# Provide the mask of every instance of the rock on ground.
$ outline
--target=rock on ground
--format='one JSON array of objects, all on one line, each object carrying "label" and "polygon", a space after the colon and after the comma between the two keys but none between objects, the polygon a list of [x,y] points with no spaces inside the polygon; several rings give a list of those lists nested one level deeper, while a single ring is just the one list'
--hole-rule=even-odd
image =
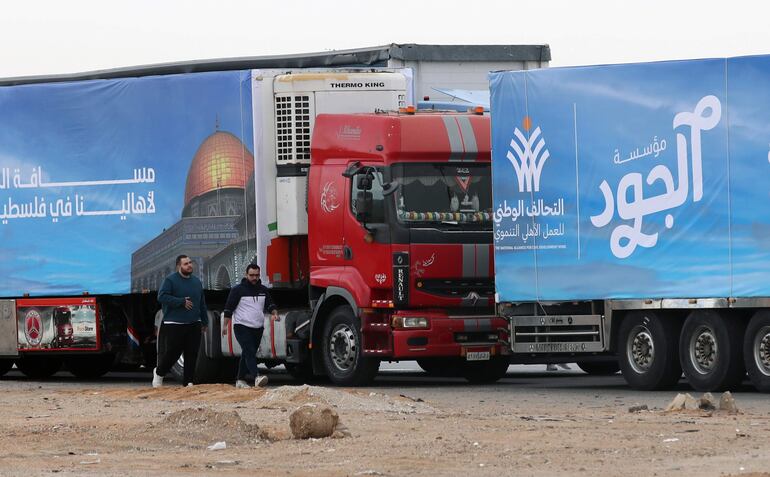
[{"label": "rock on ground", "polygon": [[293,436],[298,439],[317,438],[323,438],[332,436],[339,422],[339,417],[336,411],[327,405],[309,404],[304,404],[294,411],[290,416],[290,426]]}]

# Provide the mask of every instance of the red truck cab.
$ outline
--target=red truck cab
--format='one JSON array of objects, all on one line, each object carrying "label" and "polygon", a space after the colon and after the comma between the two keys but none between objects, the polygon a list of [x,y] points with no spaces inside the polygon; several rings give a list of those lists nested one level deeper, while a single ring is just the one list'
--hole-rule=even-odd
[{"label": "red truck cab", "polygon": [[472,381],[494,381],[503,375],[508,366],[507,329],[505,320],[494,316],[494,273],[492,247],[492,206],[490,168],[490,118],[474,114],[426,113],[400,113],[318,115],[313,133],[308,195],[308,246],[310,265],[311,302],[314,306],[311,340],[315,363],[324,363],[324,372],[339,384],[360,384],[373,377],[381,360],[416,360],[429,372],[462,375]]}]

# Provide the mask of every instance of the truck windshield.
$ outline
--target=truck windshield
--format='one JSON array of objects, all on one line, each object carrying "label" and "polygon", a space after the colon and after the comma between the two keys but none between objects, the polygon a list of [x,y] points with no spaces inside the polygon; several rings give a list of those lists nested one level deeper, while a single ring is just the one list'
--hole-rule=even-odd
[{"label": "truck windshield", "polygon": [[474,224],[481,228],[491,228],[492,210],[490,164],[422,164],[397,164],[392,167],[393,178],[400,186],[394,195],[396,204],[396,214],[399,221],[405,225],[422,226],[434,226],[438,224]]}]

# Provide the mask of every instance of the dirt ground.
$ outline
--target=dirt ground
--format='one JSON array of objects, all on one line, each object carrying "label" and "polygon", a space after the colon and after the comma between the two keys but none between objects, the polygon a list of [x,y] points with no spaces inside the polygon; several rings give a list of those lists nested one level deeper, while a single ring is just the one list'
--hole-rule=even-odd
[{"label": "dirt ground", "polygon": [[[0,439],[0,474],[5,475],[272,475],[348,475],[352,476],[433,475],[589,475],[745,475],[770,477],[770,450],[770,413],[765,410],[743,410],[738,414],[698,411],[663,412],[666,404],[631,413],[627,401],[585,407],[579,402],[551,402],[545,397],[514,402],[478,399],[483,393],[446,393],[446,399],[424,400],[409,391],[358,390],[310,386],[280,386],[263,389],[237,389],[228,385],[203,385],[184,389],[173,384],[159,389],[133,384],[106,386],[92,383],[61,386],[23,381],[0,381],[0,408],[2,412]],[[327,403],[334,406],[351,437],[301,440],[292,439],[288,415],[304,403]],[[208,450],[216,442],[225,442],[225,450]]]}]

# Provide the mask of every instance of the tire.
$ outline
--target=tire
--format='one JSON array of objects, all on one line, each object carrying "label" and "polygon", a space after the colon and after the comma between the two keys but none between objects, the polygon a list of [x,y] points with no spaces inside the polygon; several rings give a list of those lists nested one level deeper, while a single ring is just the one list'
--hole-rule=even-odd
[{"label": "tire", "polygon": [[638,311],[627,314],[621,325],[618,333],[619,366],[625,380],[632,388],[640,390],[653,390],[670,388],[677,384],[682,372],[678,356],[678,350],[679,322],[671,317],[665,319],[652,312],[646,311]]},{"label": "tire", "polygon": [[469,383],[476,384],[490,384],[496,382],[506,375],[510,362],[507,356],[492,357],[489,361],[465,361],[462,366],[463,376]]},{"label": "tire", "polygon": [[602,376],[616,374],[620,369],[620,364],[616,361],[583,361],[585,362],[578,361],[577,366],[589,375]]},{"label": "tire", "polygon": [[14,363],[14,359],[0,359],[0,376],[2,376],[12,369]]},{"label": "tire", "polygon": [[25,356],[17,359],[16,362],[17,367],[25,376],[36,379],[47,378],[58,372],[62,365],[62,360],[58,358],[43,356]]},{"label": "tire", "polygon": [[770,311],[763,310],[756,313],[749,322],[744,335],[743,346],[743,350],[744,364],[750,379],[755,388],[761,392],[770,392]]},{"label": "tire", "polygon": [[89,355],[71,356],[64,359],[64,364],[68,371],[78,378],[85,379],[94,379],[102,376],[111,370],[116,357],[112,354],[99,354],[97,355]]},{"label": "tire", "polygon": [[431,377],[463,377],[463,368],[464,362],[459,358],[426,358],[417,360],[417,364]]},{"label": "tire", "polygon": [[323,337],[322,348],[324,367],[328,376],[332,383],[343,386],[361,386],[370,383],[378,372],[380,363],[378,359],[363,356],[362,338],[359,321],[348,306],[341,306],[332,310],[325,323]]},{"label": "tire", "polygon": [[744,330],[742,321],[736,318],[722,315],[713,310],[699,310],[691,313],[683,325],[679,342],[679,353],[681,365],[688,382],[695,390],[704,391],[728,390],[741,383],[745,373],[742,349]]}]

